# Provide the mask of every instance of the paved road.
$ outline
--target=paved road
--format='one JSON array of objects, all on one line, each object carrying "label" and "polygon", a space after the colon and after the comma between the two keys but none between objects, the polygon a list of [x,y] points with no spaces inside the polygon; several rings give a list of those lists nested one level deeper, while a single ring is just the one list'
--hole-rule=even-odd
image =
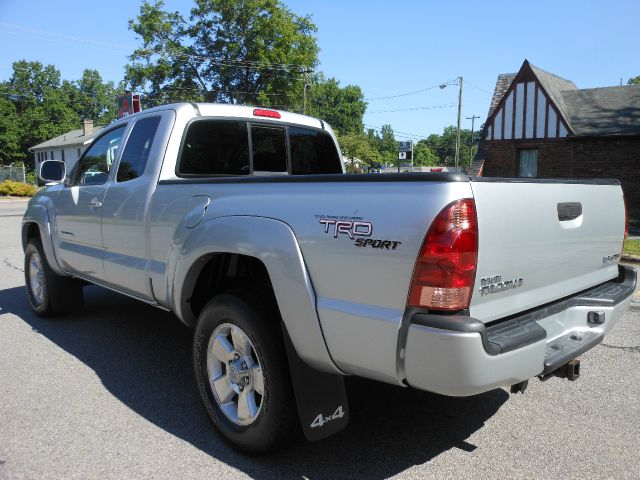
[{"label": "paved road", "polygon": [[582,377],[574,383],[554,378],[544,383],[533,381],[524,395],[510,396],[503,388],[467,399],[452,399],[351,378],[347,385],[352,409],[351,426],[336,437],[314,444],[298,441],[285,452],[262,458],[243,457],[224,445],[211,430],[192,382],[190,359],[191,332],[169,315],[96,287],[87,287],[85,312],[64,319],[42,320],[31,313],[25,300],[19,232],[20,218],[2,215],[13,208],[0,203],[0,469],[0,478],[15,479],[195,478],[320,479],[357,478],[564,478],[640,478],[640,292],[632,309],[604,343],[583,356]]}]

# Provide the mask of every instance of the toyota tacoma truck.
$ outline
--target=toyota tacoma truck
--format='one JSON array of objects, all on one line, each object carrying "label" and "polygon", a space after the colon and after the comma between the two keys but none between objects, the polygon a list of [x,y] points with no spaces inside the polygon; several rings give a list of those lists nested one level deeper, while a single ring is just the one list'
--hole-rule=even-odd
[{"label": "toyota tacoma truck", "polygon": [[472,178],[456,173],[346,175],[335,135],[324,121],[284,111],[243,106],[183,103],[159,107],[125,117],[103,129],[68,174],[63,162],[44,161],[38,174],[50,184],[30,201],[22,226],[28,300],[38,316],[56,316],[82,307],[84,285],[97,284],[172,313],[193,329],[193,366],[197,388],[215,429],[236,449],[257,454],[280,446],[300,427],[309,440],[321,439],[345,427],[349,413],[343,377],[352,375],[450,396],[468,396],[507,385],[522,392],[531,377],[579,376],[578,356],[597,345],[625,313],[636,284],[636,270],[618,264],[626,229],[626,205],[617,180],[579,180]]}]

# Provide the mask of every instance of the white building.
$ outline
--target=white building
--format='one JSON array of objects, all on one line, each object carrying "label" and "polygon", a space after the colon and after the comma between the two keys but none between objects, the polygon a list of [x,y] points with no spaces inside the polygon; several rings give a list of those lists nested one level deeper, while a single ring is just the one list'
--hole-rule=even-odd
[{"label": "white building", "polygon": [[60,160],[65,162],[67,172],[70,172],[77,162],[83,152],[104,127],[94,127],[92,120],[85,119],[82,123],[82,128],[70,131],[32,147],[29,150],[34,153],[34,163],[37,173],[41,164],[44,160]]}]

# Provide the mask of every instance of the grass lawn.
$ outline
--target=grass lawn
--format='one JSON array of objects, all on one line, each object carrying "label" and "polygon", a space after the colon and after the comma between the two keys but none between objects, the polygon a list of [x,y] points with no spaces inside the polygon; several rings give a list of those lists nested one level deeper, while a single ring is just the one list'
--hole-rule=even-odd
[{"label": "grass lawn", "polygon": [[623,253],[638,256],[640,256],[640,240],[627,240],[624,245],[623,252]]}]

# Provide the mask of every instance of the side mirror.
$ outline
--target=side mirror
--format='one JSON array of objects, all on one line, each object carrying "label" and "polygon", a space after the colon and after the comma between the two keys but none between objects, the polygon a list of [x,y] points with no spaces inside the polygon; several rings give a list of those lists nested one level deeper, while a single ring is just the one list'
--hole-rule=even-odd
[{"label": "side mirror", "polygon": [[62,182],[65,178],[66,172],[66,167],[65,162],[56,160],[45,160],[41,165],[39,174],[39,178],[46,183],[58,183]]}]

